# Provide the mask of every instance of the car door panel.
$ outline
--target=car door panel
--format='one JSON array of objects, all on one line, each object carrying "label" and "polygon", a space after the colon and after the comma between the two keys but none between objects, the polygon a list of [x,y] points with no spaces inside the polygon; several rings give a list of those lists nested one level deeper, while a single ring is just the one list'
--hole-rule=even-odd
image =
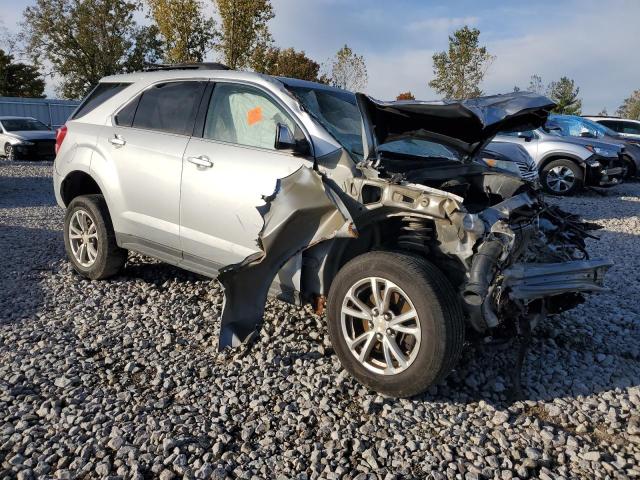
[{"label": "car door panel", "polygon": [[[264,204],[263,197],[273,193],[278,179],[288,176],[303,165],[312,166],[312,160],[299,157],[273,148],[276,123],[283,122],[295,129],[292,120],[279,110],[280,106],[263,92],[256,94],[249,87],[249,93],[243,94],[242,88],[220,84],[214,88],[211,110],[219,113],[209,115],[204,128],[203,138],[191,137],[184,156],[180,212],[180,227],[181,243],[185,258],[191,256],[222,265],[237,263],[258,250],[257,237],[264,223],[256,207]],[[213,164],[209,167],[195,164],[189,159],[205,157]]]}]

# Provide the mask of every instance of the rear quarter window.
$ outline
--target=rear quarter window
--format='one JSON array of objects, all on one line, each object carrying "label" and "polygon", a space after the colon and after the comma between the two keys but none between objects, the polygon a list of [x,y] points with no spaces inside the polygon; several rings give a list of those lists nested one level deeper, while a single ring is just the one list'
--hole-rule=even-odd
[{"label": "rear quarter window", "polygon": [[78,119],[92,111],[103,103],[128,87],[132,83],[99,83],[85,98],[74,113],[71,119]]}]

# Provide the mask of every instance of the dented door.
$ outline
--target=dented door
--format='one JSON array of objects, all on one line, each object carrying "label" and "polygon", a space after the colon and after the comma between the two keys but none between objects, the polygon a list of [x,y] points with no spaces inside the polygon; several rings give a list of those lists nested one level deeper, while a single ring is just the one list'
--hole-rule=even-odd
[{"label": "dented door", "polygon": [[207,111],[201,138],[191,137],[183,159],[180,212],[180,235],[185,261],[208,262],[221,266],[239,262],[259,250],[256,240],[264,222],[255,207],[264,204],[262,197],[273,193],[278,179],[288,176],[302,166],[312,166],[313,161],[274,149],[277,123],[284,123],[293,131],[295,124],[291,115],[267,93],[255,87],[236,83],[220,83],[215,86]]}]

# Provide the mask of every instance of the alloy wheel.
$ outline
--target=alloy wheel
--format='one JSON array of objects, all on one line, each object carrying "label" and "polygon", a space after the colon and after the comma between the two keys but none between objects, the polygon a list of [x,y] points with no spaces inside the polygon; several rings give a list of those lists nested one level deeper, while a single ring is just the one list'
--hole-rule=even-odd
[{"label": "alloy wheel", "polygon": [[95,263],[98,253],[98,234],[95,222],[91,216],[86,210],[78,209],[74,213],[70,221],[68,235],[72,253],[75,259],[82,267],[89,268]]},{"label": "alloy wheel", "polygon": [[548,171],[546,177],[546,181],[549,188],[553,191],[559,193],[564,193],[572,188],[576,181],[575,175],[571,169],[565,166],[555,166]]},{"label": "alloy wheel", "polygon": [[341,311],[341,325],[343,336],[352,355],[367,369],[377,374],[396,375],[407,369],[414,361],[419,351],[421,339],[421,328],[416,309],[407,294],[395,283],[380,277],[367,277],[354,284],[348,291],[343,301]]}]

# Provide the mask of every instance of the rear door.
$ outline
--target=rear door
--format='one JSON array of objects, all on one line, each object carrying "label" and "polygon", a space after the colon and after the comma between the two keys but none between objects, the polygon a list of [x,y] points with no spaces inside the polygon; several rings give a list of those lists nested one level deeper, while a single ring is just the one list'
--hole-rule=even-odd
[{"label": "rear door", "polygon": [[180,212],[180,234],[185,263],[210,266],[213,270],[219,266],[240,262],[249,255],[260,250],[256,241],[263,224],[256,207],[265,203],[262,197],[273,193],[278,179],[288,176],[303,165],[312,166],[313,160],[274,149],[277,123],[286,124],[293,133],[297,125],[291,112],[268,92],[257,87],[238,83],[217,83],[203,116],[203,129],[191,138],[184,156]]},{"label": "rear door", "polygon": [[207,83],[203,81],[172,81],[153,85],[121,109],[113,118],[113,126],[105,127],[99,140],[102,144],[102,149],[109,155],[119,183],[115,188],[120,194],[118,234],[123,235],[124,243],[146,243],[155,248],[177,256],[180,252],[179,225],[180,185],[182,158],[194,125],[197,110]]}]

